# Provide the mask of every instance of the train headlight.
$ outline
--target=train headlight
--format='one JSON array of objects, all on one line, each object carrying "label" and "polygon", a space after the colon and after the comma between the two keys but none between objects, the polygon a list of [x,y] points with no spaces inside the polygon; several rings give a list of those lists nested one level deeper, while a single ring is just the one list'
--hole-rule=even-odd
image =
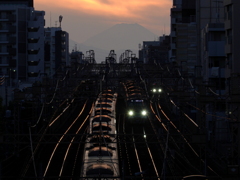
[{"label": "train headlight", "polygon": [[147,111],[145,110],[144,110],[140,113],[144,116],[148,115],[147,114]]},{"label": "train headlight", "polygon": [[129,116],[133,116],[134,114],[134,113],[131,109],[128,113]]},{"label": "train headlight", "polygon": [[158,89],[158,92],[161,92],[162,90],[163,89]]},{"label": "train headlight", "polygon": [[155,89],[152,90],[154,94],[156,92],[158,91]]}]

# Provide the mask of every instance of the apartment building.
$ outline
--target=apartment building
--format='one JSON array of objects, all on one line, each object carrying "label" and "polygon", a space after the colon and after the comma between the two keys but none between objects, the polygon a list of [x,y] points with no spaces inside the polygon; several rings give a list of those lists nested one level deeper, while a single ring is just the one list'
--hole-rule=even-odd
[{"label": "apartment building", "polygon": [[240,135],[239,130],[240,126],[239,122],[240,116],[239,110],[240,104],[240,60],[239,62],[240,57],[240,53],[239,49],[240,45],[240,33],[239,35],[240,29],[239,17],[240,1],[238,0],[223,0],[224,12],[225,35],[226,39],[225,47],[226,59],[226,75],[227,83],[226,83],[228,87],[226,89],[228,94],[228,98],[226,100],[227,106],[226,113],[231,120],[231,136],[233,140],[230,148],[229,149],[230,156],[229,163],[229,168],[231,173],[240,174],[240,170],[239,166],[240,162],[240,146],[239,139]]},{"label": "apartment building", "polygon": [[[21,88],[26,86],[30,83],[41,80],[41,74],[44,73],[44,27],[45,23],[44,19],[45,11],[35,11],[33,7],[33,0],[22,0],[17,1],[13,0],[3,1],[1,0],[0,3],[0,77],[4,77],[4,83],[1,88],[1,95],[7,99],[11,98],[11,96],[6,97],[12,93],[8,93],[6,96],[6,92],[11,92],[11,89],[16,88]],[[6,88],[4,96],[3,94],[3,90],[4,86]]]},{"label": "apartment building", "polygon": [[171,9],[171,30],[170,35],[171,39],[170,54],[170,62],[176,63],[179,66],[183,69],[190,74],[193,74],[195,70],[196,60],[196,1],[194,0],[174,0],[173,5]]},{"label": "apartment building", "polygon": [[225,32],[226,38],[226,43],[225,50],[227,62],[227,71],[226,78],[228,78],[233,74],[240,73],[239,66],[240,68],[240,60],[239,62],[240,56],[239,50],[240,42],[240,36],[239,32],[240,30],[239,15],[240,1],[236,0],[225,0],[223,1],[224,5],[224,18],[225,26],[226,34]]}]

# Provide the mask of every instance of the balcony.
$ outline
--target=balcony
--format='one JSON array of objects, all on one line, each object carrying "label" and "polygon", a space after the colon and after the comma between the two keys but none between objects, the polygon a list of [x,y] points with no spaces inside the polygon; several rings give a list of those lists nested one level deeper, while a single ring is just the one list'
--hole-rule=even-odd
[{"label": "balcony", "polygon": [[28,50],[28,54],[38,54],[38,53],[40,49],[36,50],[37,49],[30,49],[32,50]]},{"label": "balcony", "polygon": [[16,33],[16,26],[10,26],[9,28],[9,32],[12,33]]},{"label": "balcony", "polygon": [[[28,66],[28,74],[38,74],[40,69],[39,68],[38,66]],[[32,75],[32,77],[33,77],[33,76]]]},{"label": "balcony", "polygon": [[213,67],[211,68],[209,68],[209,77],[212,78],[224,78],[225,76],[225,68]]},{"label": "balcony", "polygon": [[7,37],[0,37],[0,44],[7,44],[8,42],[8,41]]},{"label": "balcony", "polygon": [[5,51],[0,51],[0,55],[9,55],[9,52]]},{"label": "balcony", "polygon": [[208,31],[224,31],[224,23],[209,23],[208,26]]},{"label": "balcony", "polygon": [[232,0],[225,0],[223,1],[224,5],[224,6],[232,4]]},{"label": "balcony", "polygon": [[28,43],[37,43],[39,40],[39,38],[29,38],[28,41]]},{"label": "balcony", "polygon": [[15,22],[16,20],[16,15],[14,14],[9,14],[8,16],[8,20],[12,22]]},{"label": "balcony", "polygon": [[224,47],[225,49],[225,41],[209,41],[208,44],[208,48],[209,56],[225,56]]},{"label": "balcony", "polygon": [[28,50],[31,50],[29,51],[40,49],[40,44],[38,43],[29,43],[28,46]]},{"label": "balcony", "polygon": [[15,56],[16,54],[16,48],[9,48],[8,51],[10,55]]},{"label": "balcony", "polygon": [[3,67],[8,67],[9,66],[9,62],[7,61],[0,60],[0,66]]},{"label": "balcony", "polygon": [[10,30],[6,27],[1,27],[0,29],[0,33],[5,33],[9,31]]},{"label": "balcony", "polygon": [[38,77],[38,74],[40,73],[36,72],[28,72],[28,77]]},{"label": "balcony", "polygon": [[0,39],[0,43],[3,44],[15,44],[16,42],[16,37],[1,37]]},{"label": "balcony", "polygon": [[39,57],[35,54],[29,54],[28,57],[29,62],[30,61],[35,61],[33,62],[38,61],[39,61]]},{"label": "balcony", "polygon": [[16,67],[17,66],[16,59],[9,59],[9,66],[12,67]]},{"label": "balcony", "polygon": [[2,27],[0,28],[0,32],[4,33],[5,32],[15,33],[16,31],[16,26],[11,25],[11,26]]},{"label": "balcony", "polygon": [[14,14],[9,14],[4,16],[2,16],[4,15],[0,16],[0,21],[9,21],[13,22],[16,21],[16,15]]},{"label": "balcony", "polygon": [[15,44],[16,42],[16,37],[9,37],[8,40],[10,44]]},{"label": "balcony", "polygon": [[37,66],[39,63],[39,61],[28,61],[28,66]]},{"label": "balcony", "polygon": [[38,31],[40,27],[29,27],[28,30],[28,32],[38,32]]}]

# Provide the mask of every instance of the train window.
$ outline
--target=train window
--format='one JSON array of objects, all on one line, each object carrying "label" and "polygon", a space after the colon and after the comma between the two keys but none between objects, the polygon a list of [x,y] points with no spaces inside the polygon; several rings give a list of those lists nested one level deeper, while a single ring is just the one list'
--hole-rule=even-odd
[{"label": "train window", "polygon": [[93,123],[96,122],[110,122],[111,120],[111,118],[109,117],[104,117],[100,116],[102,117],[94,117],[92,121]]},{"label": "train window", "polygon": [[106,175],[111,176],[115,173],[113,173],[113,168],[111,166],[104,164],[92,164],[94,165],[90,165],[87,169],[87,171],[86,175],[89,176],[99,176],[101,174],[102,176]]},{"label": "train window", "polygon": [[112,130],[110,126],[109,128],[109,126],[105,124],[99,125],[100,124],[97,124],[93,125],[93,126],[92,130],[95,131],[102,131],[100,130],[107,131],[111,131]]},{"label": "train window", "polygon": [[111,103],[113,100],[109,98],[105,99],[101,99],[97,102],[107,102]]},{"label": "train window", "polygon": [[113,156],[112,150],[106,147],[95,147],[91,149],[88,154],[89,157],[94,156]]},{"label": "train window", "polygon": [[109,109],[105,108],[97,108],[95,112],[95,115],[108,115],[112,113],[113,112]]},{"label": "train window", "polygon": [[90,143],[99,143],[99,141],[103,142],[110,143],[112,142],[112,138],[111,140],[110,136],[93,136],[90,141]]},{"label": "train window", "polygon": [[111,108],[113,106],[109,104],[97,104],[96,107],[107,107]]},{"label": "train window", "polygon": [[137,103],[141,103],[145,101],[141,100],[130,100],[131,103],[135,103],[136,102]]}]

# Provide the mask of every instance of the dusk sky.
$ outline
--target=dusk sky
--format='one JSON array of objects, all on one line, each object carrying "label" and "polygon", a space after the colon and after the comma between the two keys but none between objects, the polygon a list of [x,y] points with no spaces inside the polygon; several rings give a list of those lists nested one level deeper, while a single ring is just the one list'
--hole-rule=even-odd
[{"label": "dusk sky", "polygon": [[64,16],[63,17],[62,24],[62,29],[70,34],[70,39],[71,39],[79,43],[81,43],[87,39],[111,27],[116,24],[123,23],[128,23],[130,24],[137,23],[141,25],[149,30],[158,36],[160,36],[163,34],[169,34],[170,18],[170,9],[172,5],[172,0],[129,0],[125,1],[113,0],[67,0],[69,1],[61,0],[54,1],[44,0],[34,0],[34,6],[35,10],[41,10],[45,11],[45,15],[46,27],[55,27],[60,15]]}]

